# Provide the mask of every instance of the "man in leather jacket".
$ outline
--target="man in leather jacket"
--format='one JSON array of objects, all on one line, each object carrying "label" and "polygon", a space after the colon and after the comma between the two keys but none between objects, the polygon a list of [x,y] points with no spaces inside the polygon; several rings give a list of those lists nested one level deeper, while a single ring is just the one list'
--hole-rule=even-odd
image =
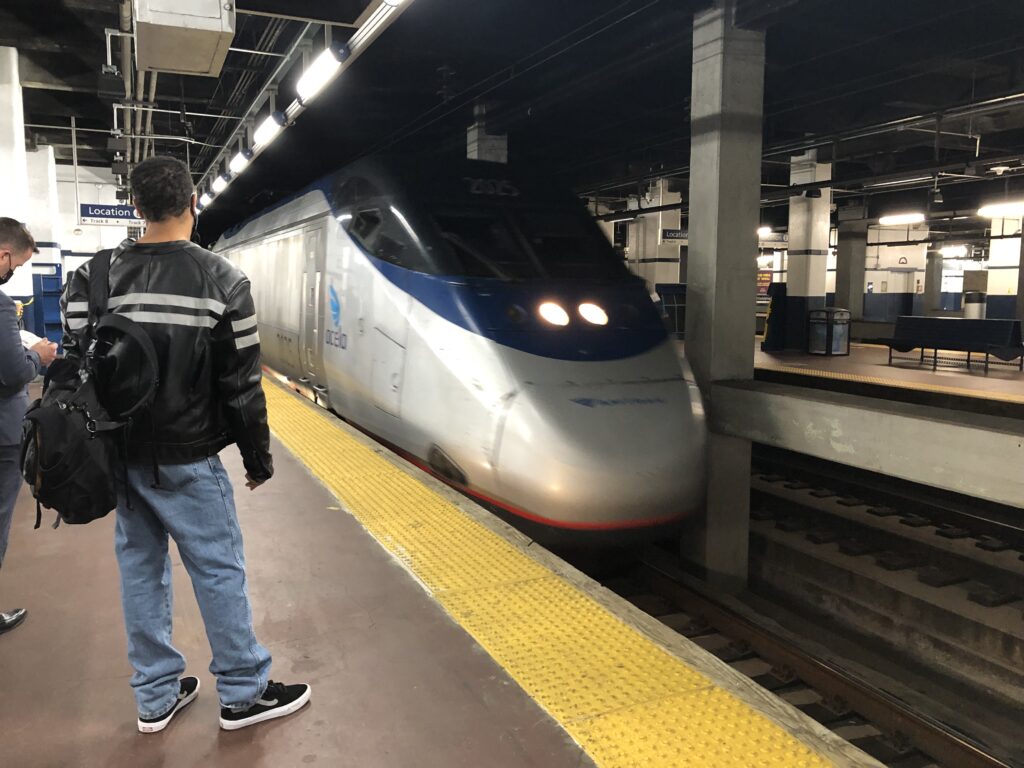
[{"label": "man in leather jacket", "polygon": [[[31,348],[26,349],[20,336],[16,304],[6,293],[0,292],[0,567],[4,561],[15,504],[23,482],[20,470],[20,447],[22,424],[28,404],[26,387],[38,374],[42,366],[48,365],[55,359],[56,345],[46,340],[37,341]],[[37,250],[34,239],[24,226],[13,218],[0,217],[0,285],[6,284],[13,276],[16,269],[25,265]],[[24,608],[0,612],[0,634],[13,629],[23,621],[27,613]]]},{"label": "man in leather jacket", "polygon": [[[173,157],[153,157],[137,165],[130,178],[134,205],[147,224],[146,234],[137,241],[126,240],[113,254],[109,274],[108,310],[133,320],[150,336],[158,357],[159,381],[153,405],[134,420],[128,439],[127,487],[119,493],[115,545],[121,575],[122,601],[141,733],[160,731],[198,694],[199,679],[185,673],[185,658],[171,645],[172,605],[168,536],[174,539],[194,589],[210,643],[221,708],[220,727],[231,730],[295,712],[309,700],[309,685],[285,685],[268,680],[272,656],[255,638],[240,534],[229,477],[216,454],[233,442],[241,452],[248,488],[253,491],[273,475],[265,401],[261,381],[260,348],[255,309],[247,277],[227,260],[190,242],[196,223],[196,197],[188,168]],[[88,317],[89,263],[72,274],[61,300],[65,350],[70,357],[81,357]]]}]

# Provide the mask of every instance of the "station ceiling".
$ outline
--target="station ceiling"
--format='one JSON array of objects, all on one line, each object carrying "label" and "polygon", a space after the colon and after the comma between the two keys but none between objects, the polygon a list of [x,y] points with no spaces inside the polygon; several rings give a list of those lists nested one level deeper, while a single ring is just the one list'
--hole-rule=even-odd
[{"label": "station ceiling", "polygon": [[[508,131],[511,160],[537,166],[578,190],[617,206],[652,178],[668,176],[686,193],[688,176],[692,14],[710,3],[702,0],[414,0],[399,19],[203,214],[205,238],[320,176],[374,150],[463,153],[474,104],[487,103],[491,130]],[[822,159],[832,159],[836,203],[866,200],[872,216],[901,205],[952,212],[975,210],[981,201],[1024,189],[1024,4],[1016,0],[858,0],[740,0],[739,17],[746,26],[767,29],[763,189],[766,222],[785,226],[789,153],[814,143]],[[6,0],[0,8],[0,44],[19,48],[29,141],[53,144],[60,162],[71,161],[69,119],[77,118],[80,163],[110,165],[106,134],[112,127],[112,103],[126,101],[121,79],[100,73],[106,60],[104,28],[117,28],[119,3],[115,0]],[[234,47],[261,53],[231,52],[220,78],[158,76],[152,134],[156,151],[187,159],[199,179],[286,52],[304,34],[315,50],[322,45],[322,29],[295,18],[307,17],[351,24],[369,0],[239,0]],[[279,86],[285,104],[293,98],[297,70]],[[351,32],[342,25],[332,30],[336,40]],[[942,203],[929,193],[938,178]],[[916,117],[899,127],[885,124]]]}]

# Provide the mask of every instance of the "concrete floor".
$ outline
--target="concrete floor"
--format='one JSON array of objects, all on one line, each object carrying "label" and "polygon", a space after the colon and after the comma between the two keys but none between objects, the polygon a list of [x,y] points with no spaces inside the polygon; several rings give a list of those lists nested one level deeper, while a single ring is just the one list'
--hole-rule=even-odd
[{"label": "concrete floor", "polygon": [[[18,501],[7,561],[0,576],[0,608],[28,607],[30,614],[23,626],[0,637],[0,765],[21,768],[204,766],[411,766],[424,767],[567,766],[592,765],[582,752],[359,526],[280,444],[275,442],[276,477],[262,489],[237,493],[239,514],[244,533],[257,635],[274,655],[273,679],[313,684],[312,704],[295,716],[231,733],[218,729],[218,706],[203,626],[184,570],[174,549],[175,642],[203,683],[199,699],[161,734],[141,735],[136,729],[112,540],[113,516],[80,528],[41,529],[33,532],[34,504],[26,489]],[[237,485],[243,473],[235,449],[228,448],[223,457]]]},{"label": "concrete floor", "polygon": [[[896,385],[919,387],[935,386],[961,389],[979,397],[994,394],[1024,401],[1024,374],[1017,370],[1016,366],[992,365],[986,375],[983,365],[983,356],[972,356],[972,365],[969,371],[965,365],[957,367],[940,365],[936,372],[932,370],[930,359],[920,366],[915,362],[898,362],[888,366],[888,348],[871,345],[852,344],[849,356],[829,357],[792,352],[761,352],[759,341],[755,351],[755,367],[769,369],[781,366],[806,369],[809,374],[815,371],[828,371],[884,379]],[[955,353],[941,353],[946,357],[966,357]],[[915,352],[896,355],[909,357],[920,354]]]}]

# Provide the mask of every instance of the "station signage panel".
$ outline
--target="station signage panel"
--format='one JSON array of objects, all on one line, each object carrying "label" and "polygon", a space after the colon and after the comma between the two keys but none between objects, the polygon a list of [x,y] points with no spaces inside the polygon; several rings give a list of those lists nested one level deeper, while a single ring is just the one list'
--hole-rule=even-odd
[{"label": "station signage panel", "polygon": [[687,230],[679,229],[662,229],[662,241],[680,240],[684,240],[688,238],[688,234]]},{"label": "station signage panel", "polygon": [[113,204],[81,203],[80,208],[79,222],[83,224],[122,226],[140,225],[144,220],[136,214],[134,205]]}]

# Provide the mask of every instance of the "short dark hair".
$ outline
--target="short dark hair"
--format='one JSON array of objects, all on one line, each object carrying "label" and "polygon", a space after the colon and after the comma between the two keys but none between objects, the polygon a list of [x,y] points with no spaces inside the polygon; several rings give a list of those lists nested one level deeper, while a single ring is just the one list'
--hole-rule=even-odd
[{"label": "short dark hair", "polygon": [[38,252],[35,240],[23,223],[12,218],[0,217],[0,247],[5,246],[20,253],[26,250]]},{"label": "short dark hair", "polygon": [[189,205],[194,189],[190,172],[185,164],[175,158],[163,156],[154,156],[143,161],[136,166],[130,176],[131,193],[136,206],[145,220],[151,222],[158,222],[168,218],[181,215]]}]

